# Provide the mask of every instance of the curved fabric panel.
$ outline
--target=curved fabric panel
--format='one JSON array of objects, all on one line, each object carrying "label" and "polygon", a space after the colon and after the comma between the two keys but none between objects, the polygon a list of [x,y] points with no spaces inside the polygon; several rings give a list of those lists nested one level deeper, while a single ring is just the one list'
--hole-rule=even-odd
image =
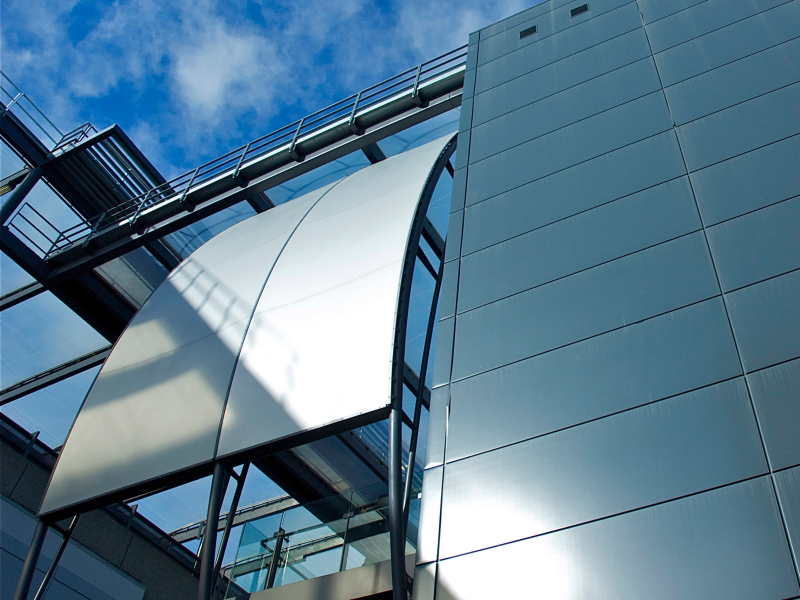
[{"label": "curved fabric panel", "polygon": [[380,410],[390,403],[392,352],[399,286],[411,224],[429,172],[450,136],[361,170],[347,178],[318,202],[291,238],[266,285],[249,328],[233,380],[220,435],[218,456],[223,456],[369,412]]},{"label": "curved fabric panel", "polygon": [[231,374],[254,307],[268,275],[290,235],[317,200],[330,188],[331,184],[301,198],[244,221],[218,235],[187,258],[147,300],[118,341],[88,395],[58,461],[41,508],[43,514],[199,464],[212,459]]}]

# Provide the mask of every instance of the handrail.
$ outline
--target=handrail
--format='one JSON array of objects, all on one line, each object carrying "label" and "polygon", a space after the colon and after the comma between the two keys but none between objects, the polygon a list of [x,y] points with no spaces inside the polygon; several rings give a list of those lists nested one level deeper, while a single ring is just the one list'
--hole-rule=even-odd
[{"label": "handrail", "polygon": [[191,192],[225,178],[240,178],[242,170],[255,162],[288,150],[294,160],[300,161],[305,158],[299,150],[299,145],[340,125],[355,127],[359,118],[395,100],[414,93],[414,99],[425,86],[465,69],[467,46],[462,46],[411,68],[256,139],[219,157],[144,192],[71,229],[70,235],[61,236],[45,258],[103,231],[128,222],[134,215],[138,218],[142,213],[171,200],[185,201]]}]

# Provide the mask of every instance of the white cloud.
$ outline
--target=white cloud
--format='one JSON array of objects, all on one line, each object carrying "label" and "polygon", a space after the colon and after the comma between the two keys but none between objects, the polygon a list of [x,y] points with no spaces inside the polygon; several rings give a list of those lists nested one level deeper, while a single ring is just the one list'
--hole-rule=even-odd
[{"label": "white cloud", "polygon": [[[465,43],[470,32],[525,8],[525,0],[439,0],[396,0],[380,7],[365,0],[341,0],[335,3],[316,0],[262,0],[256,15],[244,0],[117,0],[102,9],[96,22],[79,41],[71,41],[66,28],[78,0],[5,0],[3,6],[3,68],[67,130],[82,121],[77,117],[88,98],[102,98],[122,87],[135,95],[134,106],[141,106],[141,114],[131,115],[134,139],[169,156],[169,149],[182,149],[188,162],[226,150],[250,133],[264,133],[291,120],[288,116],[317,109],[414,64]],[[95,114],[98,126],[110,125]]]}]

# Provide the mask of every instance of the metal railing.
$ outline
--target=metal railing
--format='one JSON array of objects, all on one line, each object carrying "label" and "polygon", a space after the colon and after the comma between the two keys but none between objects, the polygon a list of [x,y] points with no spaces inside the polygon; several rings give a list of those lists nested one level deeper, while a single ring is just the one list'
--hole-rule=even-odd
[{"label": "metal railing", "polygon": [[243,167],[288,149],[294,160],[304,160],[298,145],[341,125],[348,125],[355,135],[360,134],[358,120],[365,115],[395,100],[410,96],[419,107],[424,105],[420,93],[426,86],[465,69],[467,46],[462,46],[383,81],[265,135],[114,207],[93,218],[60,232],[47,252],[46,257],[109,228],[127,223],[133,224],[142,213],[168,201],[183,202],[190,192],[227,176],[236,181]]},{"label": "metal railing", "polygon": [[11,112],[27,125],[32,131],[37,130],[34,134],[49,148],[54,148],[63,137],[63,133],[13,81],[4,73],[0,70],[0,99],[3,105],[2,110]]}]

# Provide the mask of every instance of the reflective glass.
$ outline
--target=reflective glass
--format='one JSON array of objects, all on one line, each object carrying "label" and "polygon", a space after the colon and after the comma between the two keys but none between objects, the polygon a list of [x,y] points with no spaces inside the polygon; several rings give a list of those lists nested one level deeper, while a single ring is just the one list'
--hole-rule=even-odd
[{"label": "reflective glass", "polygon": [[205,218],[174,233],[165,236],[166,240],[181,257],[186,257],[212,238],[233,225],[256,214],[254,209],[246,202],[243,202]]},{"label": "reflective glass", "polygon": [[290,201],[360,170],[370,165],[369,161],[360,149],[337,160],[321,166],[309,172],[293,178],[289,181],[266,191],[267,196],[277,205]]},{"label": "reflective glass", "polygon": [[48,185],[45,180],[40,180],[31,189],[23,202],[9,221],[9,230],[36,253],[41,256],[48,252],[53,244],[59,237],[62,232],[83,222],[83,218]]},{"label": "reflective glass", "polygon": [[[405,361],[419,376],[427,331],[427,327],[429,318],[435,285],[435,280],[426,267],[417,259],[415,265],[409,301],[408,318],[406,332]],[[434,268],[438,267],[437,261],[433,260]],[[431,355],[429,362],[434,359]]]},{"label": "reflective glass", "polygon": [[379,145],[387,157],[402,153],[457,131],[460,117],[460,109],[453,109],[433,118],[388,137],[380,141]]},{"label": "reflective glass", "polygon": [[30,432],[40,431],[38,439],[52,448],[56,448],[64,443],[74,420],[90,387],[99,371],[99,366],[22,397],[1,407],[0,411]]},{"label": "reflective glass", "polygon": [[[26,165],[25,161],[3,140],[0,140],[0,179],[3,179],[23,169]],[[8,198],[3,198],[4,202]]]},{"label": "reflective glass", "polygon": [[23,286],[36,281],[32,277],[3,252],[0,255],[0,295],[5,295]]},{"label": "reflective glass", "polygon": [[0,387],[4,387],[109,344],[106,340],[51,293],[45,292],[3,311],[0,315]]}]

